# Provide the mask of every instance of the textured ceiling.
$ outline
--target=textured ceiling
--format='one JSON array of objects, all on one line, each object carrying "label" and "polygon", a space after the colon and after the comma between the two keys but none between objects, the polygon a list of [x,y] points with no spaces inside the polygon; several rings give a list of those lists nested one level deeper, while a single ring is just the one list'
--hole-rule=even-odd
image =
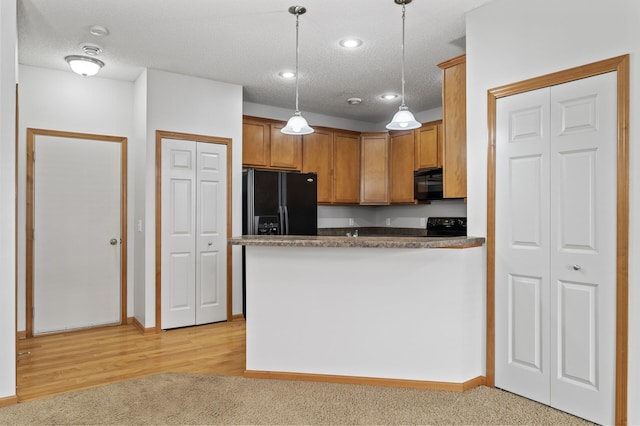
[{"label": "textured ceiling", "polygon": [[[281,70],[295,70],[295,16],[287,13],[291,5],[305,6],[308,12],[300,17],[300,110],[377,123],[390,119],[400,103],[399,98],[390,102],[378,98],[383,93],[401,91],[401,7],[390,0],[170,0],[18,0],[19,60],[21,64],[68,70],[64,57],[71,54],[82,54],[80,43],[97,43],[105,50],[99,57],[106,65],[100,72],[99,77],[134,81],[145,67],[243,85],[244,101],[294,109],[295,80],[284,80],[277,75]],[[416,0],[406,6],[406,104],[414,113],[441,106],[441,73],[436,64],[465,52],[465,13],[490,0]],[[360,48],[347,50],[337,43],[348,36],[364,40]],[[89,34],[89,27],[97,24],[107,27],[111,33],[103,38]],[[345,101],[351,97],[361,97],[363,102],[355,107]]]}]

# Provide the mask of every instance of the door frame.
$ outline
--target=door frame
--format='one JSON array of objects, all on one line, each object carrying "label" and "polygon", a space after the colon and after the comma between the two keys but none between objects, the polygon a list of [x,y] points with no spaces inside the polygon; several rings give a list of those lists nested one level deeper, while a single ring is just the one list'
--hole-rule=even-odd
[{"label": "door frame", "polygon": [[628,270],[629,218],[629,129],[629,56],[628,54],[534,78],[488,90],[488,157],[487,180],[487,213],[486,318],[486,386],[495,387],[495,253],[496,171],[496,104],[498,99],[504,97],[615,71],[617,75],[617,188],[616,279],[617,283],[616,308],[616,332],[615,425],[626,425],[627,421],[628,342]]},{"label": "door frame", "polygon": [[[227,150],[227,239],[231,237],[232,231],[232,138],[226,138],[168,131],[156,130],[155,160],[156,158],[155,207],[155,296],[155,332],[161,332],[161,300],[162,295],[161,286],[162,246],[161,242],[162,236],[161,228],[162,220],[162,211],[161,207],[162,195],[162,139],[166,138],[173,139],[225,145]],[[232,247],[227,244],[227,321],[232,321]]]},{"label": "door frame", "polygon": [[33,337],[33,311],[33,302],[34,293],[33,289],[34,249],[34,189],[34,153],[36,136],[46,136],[79,139],[120,143],[120,236],[121,240],[120,267],[120,318],[121,324],[127,324],[127,138],[123,137],[41,129],[27,128],[27,161],[26,174],[27,178],[26,199],[26,307],[25,311],[26,319],[26,337]]}]

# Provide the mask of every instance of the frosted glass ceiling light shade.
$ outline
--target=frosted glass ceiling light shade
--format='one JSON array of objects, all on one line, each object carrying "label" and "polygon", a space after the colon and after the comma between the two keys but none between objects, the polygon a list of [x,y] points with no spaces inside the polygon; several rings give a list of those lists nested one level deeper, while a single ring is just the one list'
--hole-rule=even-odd
[{"label": "frosted glass ceiling light shade", "polygon": [[405,104],[405,6],[413,0],[393,0],[397,4],[402,5],[402,60],[401,62],[402,66],[401,70],[402,78],[402,102],[397,113],[394,116],[391,122],[385,127],[390,130],[409,130],[418,128],[422,126],[408,109]]},{"label": "frosted glass ceiling light shade", "polygon": [[94,58],[76,55],[71,55],[64,58],[75,73],[84,76],[92,76],[98,73],[98,72],[105,64],[101,61]]},{"label": "frosted glass ceiling light shade", "polygon": [[308,124],[306,120],[301,115],[299,111],[296,111],[292,117],[288,121],[285,127],[281,129],[281,132],[285,134],[298,135],[303,135],[312,133],[315,131]]},{"label": "frosted glass ceiling light shade", "polygon": [[407,130],[419,128],[423,125],[417,121],[412,113],[408,110],[406,106],[401,106],[399,111],[394,115],[392,121],[385,127],[390,130]]},{"label": "frosted glass ceiling light shade", "polygon": [[286,126],[281,129],[281,133],[293,135],[303,135],[313,133],[314,129],[309,126],[307,122],[302,116],[299,110],[298,103],[298,97],[299,87],[298,80],[299,76],[298,67],[299,45],[299,15],[306,13],[306,8],[301,6],[291,6],[288,11],[296,16],[296,59],[295,70],[296,88],[295,111],[292,117],[288,121]]}]

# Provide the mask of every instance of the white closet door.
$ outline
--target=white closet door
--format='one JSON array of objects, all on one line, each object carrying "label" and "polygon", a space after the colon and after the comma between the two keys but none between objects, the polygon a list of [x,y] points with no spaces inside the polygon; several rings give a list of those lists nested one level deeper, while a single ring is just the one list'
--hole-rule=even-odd
[{"label": "white closet door", "polygon": [[167,139],[162,140],[162,222],[161,226],[162,240],[161,292],[162,328],[167,329],[226,320],[227,244],[227,158],[226,145]]},{"label": "white closet door", "polygon": [[497,386],[540,402],[549,404],[549,226],[549,89],[542,89],[500,99],[497,104],[496,183],[496,245],[495,326],[496,358],[495,382]]},{"label": "white closet door", "polygon": [[162,139],[162,213],[161,232],[162,236],[161,297],[161,327],[164,329],[195,325],[196,248],[195,244],[196,226],[196,142]]},{"label": "white closet door", "polygon": [[550,266],[552,288],[551,295],[551,400],[553,406],[601,424],[612,424],[614,419],[616,307],[616,222],[617,130],[616,73],[605,74],[560,85],[551,89],[551,182],[551,233],[552,237]]},{"label": "white closet door", "polygon": [[226,146],[219,144],[197,143],[197,207],[196,248],[197,252],[196,269],[196,324],[202,324],[226,320],[227,313],[226,309],[227,285],[226,281],[227,247],[227,167]]},{"label": "white closet door", "polygon": [[496,189],[496,386],[522,395],[601,424],[609,424],[614,422],[614,401],[616,309],[616,139],[616,73],[609,73],[594,77],[500,99],[497,106]]}]

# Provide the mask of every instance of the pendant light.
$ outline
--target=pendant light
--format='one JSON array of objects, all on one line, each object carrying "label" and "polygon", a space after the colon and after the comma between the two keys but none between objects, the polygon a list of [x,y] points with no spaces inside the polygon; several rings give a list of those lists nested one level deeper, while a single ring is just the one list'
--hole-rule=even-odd
[{"label": "pendant light", "polygon": [[391,122],[385,127],[390,130],[409,130],[418,128],[422,126],[415,118],[413,114],[408,109],[405,104],[405,6],[413,0],[393,0],[397,4],[402,5],[402,86],[402,102],[397,113],[394,116]]},{"label": "pendant light", "polygon": [[302,116],[298,108],[298,98],[299,86],[298,82],[299,78],[298,66],[299,40],[298,42],[299,24],[299,16],[306,13],[306,8],[302,6],[291,6],[288,11],[296,16],[296,61],[295,68],[296,88],[295,111],[292,117],[288,121],[285,127],[281,129],[281,132],[285,134],[296,135],[303,135],[313,133],[314,129],[309,126],[307,122]]}]

